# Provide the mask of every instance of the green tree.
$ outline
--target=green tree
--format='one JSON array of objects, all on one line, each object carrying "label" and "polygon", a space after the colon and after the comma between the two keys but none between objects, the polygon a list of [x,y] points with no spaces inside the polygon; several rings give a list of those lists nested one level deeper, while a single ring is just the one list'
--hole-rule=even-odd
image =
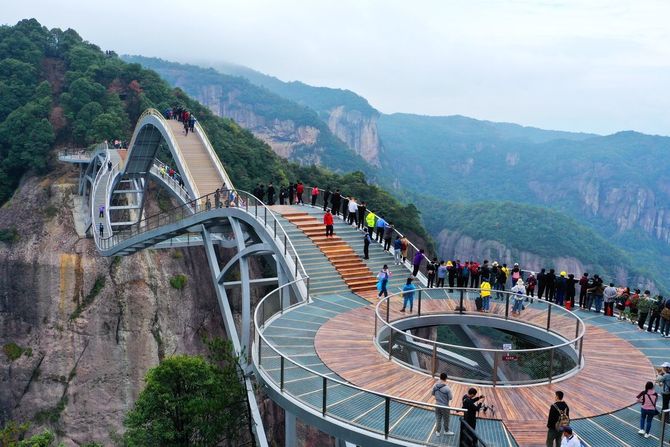
[{"label": "green tree", "polygon": [[25,434],[31,425],[28,423],[18,423],[14,421],[9,421],[5,426],[0,429],[0,446],[5,447],[47,447],[51,446],[54,440],[54,435],[50,432],[45,430],[44,432],[30,437],[26,439]]},{"label": "green tree", "polygon": [[215,446],[224,441],[235,442],[239,437],[241,423],[246,414],[245,390],[240,381],[236,368],[223,368],[208,362],[202,358],[182,355],[168,358],[149,371],[146,376],[146,385],[124,423],[127,429],[124,439],[128,447],[141,447]]}]

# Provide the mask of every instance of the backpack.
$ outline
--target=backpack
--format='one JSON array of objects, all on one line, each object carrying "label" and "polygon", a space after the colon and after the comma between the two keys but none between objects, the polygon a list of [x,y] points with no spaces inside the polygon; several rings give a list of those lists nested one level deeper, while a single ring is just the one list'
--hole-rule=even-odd
[{"label": "backpack", "polygon": [[559,415],[558,421],[556,422],[555,429],[556,431],[560,431],[561,427],[568,426],[569,426],[570,422],[570,418],[567,414],[567,407],[565,411],[561,411],[556,404],[552,404],[553,407],[558,411]]}]

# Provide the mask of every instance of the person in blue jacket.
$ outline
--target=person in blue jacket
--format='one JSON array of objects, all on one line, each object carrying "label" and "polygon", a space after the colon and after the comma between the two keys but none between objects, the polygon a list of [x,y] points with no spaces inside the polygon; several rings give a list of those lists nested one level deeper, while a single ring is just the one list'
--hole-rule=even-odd
[{"label": "person in blue jacket", "polygon": [[413,303],[414,295],[416,287],[412,282],[414,278],[410,277],[406,279],[406,283],[403,287],[402,292],[403,290],[403,306],[400,312],[405,312],[408,304],[409,304],[409,311],[411,314],[413,307]]}]

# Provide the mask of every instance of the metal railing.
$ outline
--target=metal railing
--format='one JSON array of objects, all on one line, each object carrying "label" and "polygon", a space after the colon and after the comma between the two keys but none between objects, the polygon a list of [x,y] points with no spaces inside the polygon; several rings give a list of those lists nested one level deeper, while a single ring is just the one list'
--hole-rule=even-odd
[{"label": "metal railing", "polygon": [[[516,293],[492,290],[488,302],[479,302],[480,289],[448,288],[415,289],[412,313],[399,311],[405,306],[403,292],[392,294],[378,302],[375,311],[375,341],[378,347],[388,358],[433,376],[442,372],[447,372],[451,380],[500,386],[551,383],[571,376],[583,366],[583,340],[585,332],[584,323],[578,316],[561,306],[542,300],[530,300],[524,295],[522,300],[515,300]],[[535,328],[525,334],[548,346],[532,347],[522,347],[529,343],[525,337],[501,338],[499,347],[483,346],[491,341],[473,340],[470,345],[455,344],[438,341],[438,330],[433,330],[434,339],[416,336],[397,327],[397,323],[410,317],[424,317],[430,315],[473,315],[512,321],[518,324],[518,333],[524,334],[521,324]],[[543,332],[548,332],[558,336],[558,342],[541,341],[538,337]],[[414,328],[421,327],[420,318],[410,322]],[[490,311],[484,312],[487,303]]]},{"label": "metal railing", "polygon": [[[155,159],[149,171],[157,178],[161,179],[182,201],[187,202],[193,199],[185,188],[181,186],[175,178],[169,175],[170,166],[157,159]],[[161,171],[162,168],[165,171]]]},{"label": "metal railing", "polygon": [[309,278],[294,246],[285,230],[272,211],[264,204],[250,193],[239,190],[219,190],[219,192],[210,193],[169,210],[147,217],[123,229],[117,230],[109,237],[95,240],[99,247],[104,250],[109,249],[128,239],[169,224],[173,224],[193,215],[209,212],[218,208],[231,207],[240,209],[252,216],[263,225],[276,242],[279,247],[283,247],[283,257],[293,262],[294,273],[296,278],[304,278],[309,287]]},{"label": "metal railing", "polygon": [[224,167],[221,161],[215,151],[206,133],[202,127],[199,122],[196,121],[195,126],[196,133],[201,139],[212,161],[214,162],[223,178],[223,182],[226,188],[230,189],[234,189],[233,183],[228,176],[227,172]]},{"label": "metal railing", "polygon": [[[402,430],[401,417],[412,410],[422,412],[432,433],[436,408],[448,409],[455,417],[460,415],[466,411],[462,408],[444,406],[406,399],[366,389],[319,372],[299,363],[270,342],[263,333],[267,325],[280,316],[306,304],[294,294],[295,286],[302,280],[297,280],[279,287],[268,294],[258,303],[254,312],[255,338],[252,353],[254,362],[266,383],[273,386],[278,392],[298,401],[304,406],[324,417],[330,417],[351,425],[382,435],[387,439],[399,439],[426,445],[443,445],[439,439],[434,442],[426,441],[426,436],[415,430]],[[347,417],[347,413],[340,404],[344,402],[350,408],[360,408],[361,414]],[[309,389],[305,389],[301,379],[307,379],[312,385]],[[410,422],[416,425],[418,416],[414,415]],[[480,446],[486,446],[480,441]]]}]

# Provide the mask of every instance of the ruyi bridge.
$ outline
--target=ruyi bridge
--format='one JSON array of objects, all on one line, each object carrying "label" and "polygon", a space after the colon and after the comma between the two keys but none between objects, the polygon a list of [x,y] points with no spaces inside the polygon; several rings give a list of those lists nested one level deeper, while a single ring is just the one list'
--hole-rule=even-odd
[{"label": "ruyi bridge", "polygon": [[[90,151],[60,153],[59,160],[79,165],[79,193],[86,198],[88,228],[102,256],[126,256],[144,249],[202,246],[206,254],[227,334],[246,366],[245,380],[258,445],[268,445],[253,390],[255,380],[286,413],[286,445],[295,445],[295,417],[335,437],[339,445],[384,446],[448,445],[525,446],[544,445],[546,415],[556,389],[565,391],[575,429],[586,446],[637,446],[660,445],[660,426],[656,422],[650,440],[637,435],[638,414],[634,397],[670,351],[665,341],[601,314],[572,312],[544,301],[527,301],[521,315],[512,314],[513,295],[493,292],[490,313],[477,312],[475,301],[479,290],[442,288],[417,290],[413,312],[402,312],[401,287],[411,272],[409,262],[394,266],[393,257],[374,242],[370,247],[370,260],[363,259],[363,233],[336,218],[335,237],[326,239],[322,224],[323,206],[267,206],[245,191],[236,190],[199,123],[191,135],[184,136],[181,124],[150,108],[139,119],[128,149],[113,149],[104,144]],[[451,425],[454,436],[435,437],[435,403],[430,390],[437,374],[448,371],[454,396]],[[511,349],[489,345],[469,332],[471,326],[488,326],[541,340],[539,348]],[[474,433],[461,421],[460,397],[469,386],[476,386],[494,411],[482,412]],[[151,179],[170,193],[180,206],[152,216],[144,212],[148,183]],[[377,300],[375,274],[387,263],[392,273],[388,299]],[[275,270],[269,277],[254,278],[249,267],[251,256],[269,259]],[[436,341],[434,326],[447,324],[454,326],[461,342],[448,344]],[[232,289],[241,290],[241,322],[237,328],[227,296]],[[168,150],[182,181],[165,174],[158,156]],[[275,289],[252,308],[251,287],[276,285]],[[221,260],[216,245],[237,250],[232,259]],[[410,244],[409,260],[417,248]],[[426,283],[421,272],[416,282]]]}]

